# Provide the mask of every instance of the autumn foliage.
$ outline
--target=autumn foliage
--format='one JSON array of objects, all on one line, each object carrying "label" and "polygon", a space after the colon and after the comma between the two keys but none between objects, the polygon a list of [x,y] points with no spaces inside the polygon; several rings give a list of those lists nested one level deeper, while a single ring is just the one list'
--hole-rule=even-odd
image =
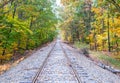
[{"label": "autumn foliage", "polygon": [[0,1],[0,60],[11,60],[11,59],[16,53],[20,53],[22,54],[27,50],[33,49],[45,43],[53,40],[57,33],[56,32],[55,26],[56,22],[56,18],[53,12],[52,11],[52,7],[51,9],[52,2],[48,0],[12,0],[4,0]]},{"label": "autumn foliage", "polygon": [[[61,13],[61,17],[63,17],[61,22],[61,26],[60,26],[62,31],[63,39],[73,43],[76,41],[82,42],[88,44],[89,44],[91,50],[102,51],[106,51],[114,53],[115,55],[119,55],[120,53],[120,12],[119,10],[120,6],[120,1],[118,0],[85,0],[75,1],[75,0],[67,2],[66,0],[62,0],[63,6],[64,6],[64,10],[62,10],[66,13]],[[112,3],[115,1],[117,3]]]}]

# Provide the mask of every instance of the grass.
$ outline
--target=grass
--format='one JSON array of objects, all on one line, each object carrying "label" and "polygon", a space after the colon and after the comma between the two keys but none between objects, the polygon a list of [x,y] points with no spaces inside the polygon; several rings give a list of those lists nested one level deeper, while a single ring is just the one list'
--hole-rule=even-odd
[{"label": "grass", "polygon": [[[111,66],[116,68],[120,69],[120,60],[116,59],[117,58],[120,56],[114,56],[111,54],[109,55],[101,51],[93,51],[89,50],[89,56],[94,60],[99,62],[103,62],[103,63]],[[75,42],[74,45],[76,47],[82,49],[86,48],[89,49],[89,45],[88,45],[84,43],[79,42]],[[111,55],[112,55],[112,56],[111,57]]]},{"label": "grass", "polygon": [[89,51],[91,57],[98,59],[97,60],[102,62],[108,65],[110,65],[116,68],[119,68],[120,70],[120,61],[111,56],[109,56],[105,54],[102,52]]},{"label": "grass", "polygon": [[74,44],[75,47],[82,49],[86,48],[89,49],[89,45],[86,44],[81,42],[76,41]]}]

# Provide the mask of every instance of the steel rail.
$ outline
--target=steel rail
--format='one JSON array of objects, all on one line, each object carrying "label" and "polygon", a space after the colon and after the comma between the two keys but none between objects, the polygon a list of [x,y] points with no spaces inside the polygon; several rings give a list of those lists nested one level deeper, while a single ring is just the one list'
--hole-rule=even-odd
[{"label": "steel rail", "polygon": [[36,83],[37,79],[39,76],[41,72],[46,64],[48,59],[50,56],[50,55],[54,48],[56,44],[56,41],[55,43],[47,55],[47,56],[44,61],[42,65],[39,69],[35,76],[34,77],[32,81],[32,83]]},{"label": "steel rail", "polygon": [[74,68],[72,63],[67,55],[67,54],[61,43],[60,44],[60,45],[64,53],[64,55],[66,58],[68,62],[68,64],[72,70],[74,74],[77,79],[78,83],[82,83],[82,82],[77,72]]}]

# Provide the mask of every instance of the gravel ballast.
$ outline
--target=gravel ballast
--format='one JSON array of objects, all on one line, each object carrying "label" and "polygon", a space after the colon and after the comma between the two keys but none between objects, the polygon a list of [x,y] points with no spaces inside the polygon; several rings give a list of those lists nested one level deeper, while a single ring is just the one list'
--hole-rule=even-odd
[{"label": "gravel ballast", "polygon": [[[85,79],[90,79],[95,82],[91,82],[93,83],[120,83],[120,77],[107,70],[104,69],[95,64],[95,63],[86,57],[82,54],[80,53],[75,49],[63,43],[64,49],[65,47],[66,52],[69,56],[71,58],[71,62],[74,58],[75,60],[74,61],[77,62],[77,66],[82,68],[83,72],[87,74],[88,75],[85,75],[89,77],[87,78],[82,77],[82,75],[80,76],[82,80],[83,78],[83,83],[85,82],[86,83],[92,83]],[[77,69],[78,71],[81,69]],[[72,63],[75,64],[74,62]]]},{"label": "gravel ballast", "polygon": [[[120,83],[120,77],[114,74],[109,71],[105,70],[98,66],[92,61],[88,59],[88,58],[76,51],[77,50],[71,47],[66,44],[63,43],[61,44],[65,50],[66,53],[71,62],[71,64],[74,68],[74,69],[78,75],[82,82],[83,83]],[[73,71],[68,64],[68,62],[60,45],[61,41],[57,41],[57,42],[46,63],[46,64],[42,70],[42,71],[39,76],[36,83],[78,83],[78,82],[73,72]],[[54,42],[47,46],[40,49],[34,53],[29,57],[22,61],[17,65],[13,67],[0,76],[0,83],[32,83],[32,80],[38,71],[39,69],[42,65],[45,59],[54,45],[56,43]]]},{"label": "gravel ballast", "polygon": [[29,57],[26,59],[22,61],[17,65],[13,67],[2,75],[0,77],[0,83],[31,83],[32,80],[35,75],[40,67],[47,56],[47,55],[51,49],[54,44],[53,42],[52,44],[50,44],[47,46],[40,49],[34,53]]}]

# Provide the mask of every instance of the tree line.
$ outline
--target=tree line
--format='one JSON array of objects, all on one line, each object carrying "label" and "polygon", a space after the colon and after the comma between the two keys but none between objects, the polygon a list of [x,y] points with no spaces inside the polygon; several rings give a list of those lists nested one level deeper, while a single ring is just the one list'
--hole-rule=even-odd
[{"label": "tree line", "polygon": [[89,44],[91,50],[102,51],[114,52],[118,55],[120,51],[120,1],[118,0],[71,0],[65,1],[67,0],[61,0],[63,6],[62,7],[64,8],[60,8],[59,11],[65,11],[60,13],[61,19],[60,26],[62,30],[63,38],[65,40],[70,41],[68,42],[73,42],[77,41],[82,42],[88,44]]},{"label": "tree line", "polygon": [[53,8],[52,9],[53,2],[49,0],[1,0],[0,3],[0,60],[10,60],[16,53],[20,53],[22,54],[27,50],[33,49],[45,43],[53,40],[57,33],[56,31],[55,24],[57,23],[57,19],[55,15],[52,10]]}]

